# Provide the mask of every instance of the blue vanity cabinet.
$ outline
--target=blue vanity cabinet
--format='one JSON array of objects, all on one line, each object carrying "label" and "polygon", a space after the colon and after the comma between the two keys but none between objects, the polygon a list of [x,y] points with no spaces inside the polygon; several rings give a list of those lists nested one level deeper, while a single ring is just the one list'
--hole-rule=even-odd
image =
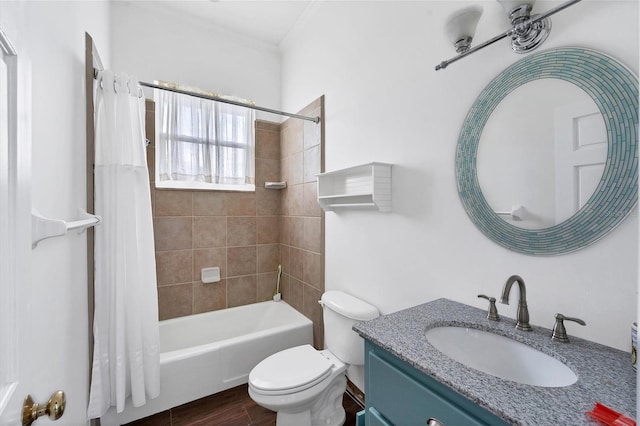
[{"label": "blue vanity cabinet", "polygon": [[501,419],[475,404],[471,401],[367,340],[365,340],[365,381],[366,411],[365,418],[367,426],[388,426],[393,425],[410,426],[415,425],[426,426],[428,418],[435,418],[445,426],[472,425],[509,425]]}]

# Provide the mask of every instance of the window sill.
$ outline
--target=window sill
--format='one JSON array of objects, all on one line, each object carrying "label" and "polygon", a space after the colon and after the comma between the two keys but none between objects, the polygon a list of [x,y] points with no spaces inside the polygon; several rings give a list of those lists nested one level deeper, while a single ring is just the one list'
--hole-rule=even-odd
[{"label": "window sill", "polygon": [[251,184],[240,185],[222,184],[216,184],[201,182],[173,181],[165,181],[161,182],[155,182],[155,188],[160,189],[171,189],[194,190],[228,191],[249,192],[255,192],[255,185]]}]

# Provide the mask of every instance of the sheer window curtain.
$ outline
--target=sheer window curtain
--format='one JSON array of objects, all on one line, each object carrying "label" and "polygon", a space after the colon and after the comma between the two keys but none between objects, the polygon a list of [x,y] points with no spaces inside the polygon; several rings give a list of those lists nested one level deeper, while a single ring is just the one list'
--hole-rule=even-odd
[{"label": "sheer window curtain", "polygon": [[203,188],[218,189],[255,190],[255,146],[254,127],[255,113],[251,109],[156,89],[155,94],[158,131],[156,146],[156,185],[161,186],[174,187],[171,183],[186,182],[199,184]]},{"label": "sheer window curtain", "polygon": [[104,71],[97,76],[99,84],[96,99],[95,184],[95,212],[104,219],[95,231],[95,287],[94,352],[88,418],[101,417],[111,405],[119,412],[123,411],[126,398],[130,395],[134,406],[145,405],[147,398],[157,397],[160,391],[158,310],[150,188],[146,159],[144,129],[144,97],[139,95],[137,81],[123,74]]}]

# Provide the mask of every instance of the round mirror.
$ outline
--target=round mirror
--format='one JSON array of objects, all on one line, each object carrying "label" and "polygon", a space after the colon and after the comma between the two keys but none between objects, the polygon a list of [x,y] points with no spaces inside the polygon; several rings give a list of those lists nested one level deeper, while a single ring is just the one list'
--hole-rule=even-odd
[{"label": "round mirror", "polygon": [[477,155],[477,171],[480,188],[489,206],[503,219],[518,227],[530,229],[541,229],[556,225],[569,218],[585,205],[594,192],[602,176],[607,155],[607,136],[604,121],[598,107],[587,93],[574,84],[563,80],[546,78],[529,82],[515,89],[497,105],[483,128]]},{"label": "round mirror", "polygon": [[[463,205],[474,224],[488,237],[511,250],[530,255],[554,255],[575,251],[596,241],[617,226],[631,211],[637,202],[638,187],[637,182],[638,80],[628,69],[610,57],[591,50],[578,48],[559,48],[531,55],[510,66],[487,85],[473,105],[466,118],[459,137],[456,155],[456,174],[459,194]],[[531,111],[551,108],[546,100],[537,99],[526,93],[539,91],[534,84],[546,84],[543,80],[551,80],[553,85],[560,85],[577,95],[586,93],[601,114],[580,111],[576,117],[589,119],[582,124],[572,124],[572,146],[567,152],[575,151],[575,144],[596,147],[591,152],[601,150],[606,146],[606,158],[597,160],[593,168],[591,159],[577,166],[555,168],[557,153],[550,160],[534,163],[531,147],[516,153],[515,143],[547,126]],[[578,209],[575,213],[569,210],[558,212],[558,199]],[[596,130],[604,125],[606,145],[597,142]],[[499,116],[502,109],[516,111],[516,115],[506,119]],[[525,126],[513,131],[506,130],[513,121],[520,121]],[[551,181],[570,190],[571,196],[564,190],[550,189]],[[509,181],[523,180],[524,186],[509,188]],[[523,179],[533,169],[537,169],[537,178]],[[513,154],[526,160],[512,166]],[[557,88],[550,97],[557,98],[566,90]],[[525,92],[525,100],[518,99],[517,88]],[[532,192],[537,194],[532,199],[529,193],[535,180],[538,185]],[[510,169],[506,174],[493,174],[499,168]],[[562,110],[563,102],[555,104]],[[577,99],[576,104],[587,103]]]}]

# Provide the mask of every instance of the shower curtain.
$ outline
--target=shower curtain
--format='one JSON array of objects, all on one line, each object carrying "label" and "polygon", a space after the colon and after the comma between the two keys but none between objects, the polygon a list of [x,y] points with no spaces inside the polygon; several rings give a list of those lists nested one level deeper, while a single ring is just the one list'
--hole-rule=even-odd
[{"label": "shower curtain", "polygon": [[102,217],[102,224],[95,229],[95,282],[94,351],[88,417],[97,418],[103,415],[110,406],[115,406],[118,413],[124,409],[126,398],[130,395],[134,406],[145,405],[146,399],[158,396],[160,388],[159,365],[159,333],[155,260],[149,176],[146,161],[144,129],[144,98],[135,79],[108,71],[101,71],[97,79],[95,126],[95,213]]}]

